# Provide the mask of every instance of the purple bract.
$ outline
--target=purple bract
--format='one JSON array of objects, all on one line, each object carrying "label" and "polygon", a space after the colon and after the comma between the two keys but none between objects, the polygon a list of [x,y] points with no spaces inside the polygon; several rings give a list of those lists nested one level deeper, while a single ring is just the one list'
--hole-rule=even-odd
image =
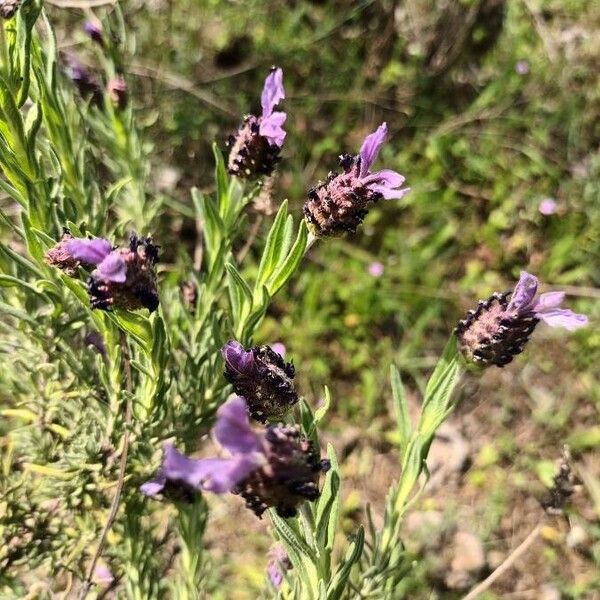
[{"label": "purple bract", "polygon": [[563,292],[553,292],[537,295],[538,278],[526,272],[521,272],[519,281],[512,292],[495,293],[487,301],[480,301],[476,309],[469,311],[464,319],[460,321],[456,329],[459,349],[467,361],[480,366],[495,365],[501,367],[511,362],[513,358],[523,350],[536,325],[541,321],[553,327],[562,327],[568,330],[574,330],[587,324],[588,320],[586,316],[560,307],[565,295]]},{"label": "purple bract", "polygon": [[217,419],[213,432],[216,441],[231,455],[227,458],[214,458],[192,459],[181,454],[170,444],[165,444],[163,462],[154,478],[141,486],[141,491],[148,496],[154,496],[160,493],[168,497],[189,500],[191,495],[203,491],[209,491],[220,494],[231,491],[242,496],[246,501],[246,505],[259,517],[268,507],[274,507],[281,516],[288,517],[295,515],[298,504],[305,500],[312,501],[319,497],[318,484],[319,473],[329,467],[328,461],[321,461],[311,443],[294,426],[271,426],[262,432],[255,432],[250,426],[246,404],[242,397],[233,397],[217,411]]},{"label": "purple bract", "polygon": [[228,169],[231,174],[247,179],[253,179],[270,175],[273,171],[279,159],[280,151],[286,136],[283,126],[287,117],[286,113],[282,111],[274,111],[275,106],[286,96],[283,86],[283,74],[280,67],[272,70],[266,79],[261,98],[262,112],[260,116],[251,115],[247,116],[236,135],[231,137],[228,143],[231,148],[228,163]]},{"label": "purple bract", "polygon": [[402,188],[405,178],[395,171],[387,169],[371,172],[370,168],[376,159],[387,135],[387,126],[384,122],[376,131],[366,137],[357,156],[343,155],[339,160],[344,172],[340,174],[330,173],[326,181],[321,183],[309,191],[307,200],[304,206],[304,215],[313,234],[317,236],[335,236],[348,232],[353,233],[368,213],[369,206],[381,199],[400,199],[410,192],[409,188]]}]

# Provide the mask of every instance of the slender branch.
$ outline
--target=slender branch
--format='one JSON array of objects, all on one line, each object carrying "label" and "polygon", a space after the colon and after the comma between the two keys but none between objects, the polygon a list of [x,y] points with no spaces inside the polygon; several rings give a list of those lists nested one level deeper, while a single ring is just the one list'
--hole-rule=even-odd
[{"label": "slender branch", "polygon": [[516,561],[522,556],[537,539],[544,524],[540,522],[521,543],[503,562],[500,566],[496,569],[483,581],[471,590],[462,600],[475,600],[513,566]]},{"label": "slender branch", "polygon": [[120,462],[116,490],[111,505],[109,513],[101,534],[99,542],[89,567],[88,572],[78,599],[83,600],[87,596],[92,584],[92,580],[97,563],[104,549],[108,534],[116,517],[118,510],[124,483],[128,454],[130,434],[130,427],[132,419],[132,401],[133,385],[129,351],[125,334],[121,333],[121,344],[123,356],[123,364],[126,381],[126,390],[125,431],[123,435],[123,447]]}]

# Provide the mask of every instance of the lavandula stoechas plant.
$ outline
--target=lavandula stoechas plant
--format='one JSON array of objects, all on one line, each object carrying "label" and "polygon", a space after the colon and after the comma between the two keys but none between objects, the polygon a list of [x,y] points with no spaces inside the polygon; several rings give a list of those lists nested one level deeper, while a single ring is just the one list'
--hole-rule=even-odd
[{"label": "lavandula stoechas plant", "polygon": [[308,199],[305,203],[303,211],[311,231],[316,237],[335,236],[355,232],[368,213],[370,206],[381,199],[400,199],[410,192],[409,188],[402,188],[405,178],[395,171],[388,169],[371,172],[372,167],[387,136],[387,124],[383,123],[376,131],[366,137],[357,156],[345,154],[340,157],[341,173],[331,172],[326,179],[308,192]]},{"label": "lavandula stoechas plant", "polygon": [[513,291],[501,293],[494,293],[489,299],[480,301],[476,309],[470,310],[456,328],[459,348],[467,362],[483,367],[491,365],[502,367],[511,362],[515,356],[522,352],[531,334],[537,325],[541,321],[552,327],[562,327],[568,330],[574,330],[587,324],[587,317],[560,307],[566,295],[562,292],[550,292],[537,295],[538,280],[535,276],[523,271]]},{"label": "lavandula stoechas plant", "polygon": [[237,133],[229,139],[230,150],[228,164],[228,169],[230,173],[244,179],[255,179],[272,174],[280,157],[280,153],[286,134],[283,126],[287,117],[286,112],[273,110],[285,96],[283,85],[283,73],[281,68],[274,68],[266,79],[261,97],[262,112],[260,116],[247,115]]},{"label": "lavandula stoechas plant", "polygon": [[327,460],[321,460],[311,441],[301,434],[299,427],[284,425],[273,425],[258,433],[251,428],[245,400],[239,396],[228,400],[218,411],[214,432],[215,440],[232,455],[228,458],[215,458],[193,459],[182,455],[170,444],[165,445],[163,462],[154,479],[147,482],[140,488],[143,493],[152,496],[162,493],[167,497],[182,498],[205,490],[219,494],[230,492],[241,495],[250,509],[259,517],[272,506],[281,517],[293,517],[302,501],[315,501],[319,496],[318,482],[320,473],[330,468]]},{"label": "lavandula stoechas plant", "polygon": [[298,400],[298,395],[294,387],[293,380],[295,373],[293,364],[285,361],[281,355],[268,346],[255,346],[247,351],[238,341],[230,340],[221,350],[225,365],[225,377],[232,385],[235,393],[245,398],[247,403],[250,416],[260,422],[281,418]]}]

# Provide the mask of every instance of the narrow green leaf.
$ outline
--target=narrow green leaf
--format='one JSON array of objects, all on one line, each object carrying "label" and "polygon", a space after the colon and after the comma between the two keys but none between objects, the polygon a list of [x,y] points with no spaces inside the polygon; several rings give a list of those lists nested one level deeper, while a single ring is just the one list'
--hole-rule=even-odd
[{"label": "narrow green leaf", "polygon": [[453,408],[452,401],[454,391],[460,380],[464,370],[456,345],[456,338],[452,336],[426,387],[426,394],[423,404],[418,430],[425,440],[424,445],[428,446],[431,438],[439,426],[447,417]]},{"label": "narrow green leaf", "polygon": [[152,328],[148,318],[133,312],[122,310],[116,310],[111,313],[107,313],[107,316],[117,324],[120,328],[131,336],[142,348],[150,356],[152,347]]},{"label": "narrow green leaf", "polygon": [[306,250],[308,234],[308,230],[306,226],[306,222],[302,220],[299,227],[297,237],[291,251],[273,275],[268,286],[271,297],[291,278],[299,266],[304,256]]},{"label": "narrow green leaf", "polygon": [[341,480],[339,472],[339,467],[333,446],[329,444],[327,450],[329,459],[331,466],[325,478],[323,489],[316,508],[316,532],[319,546],[331,551],[333,546],[339,513],[340,499],[340,490]]},{"label": "narrow green leaf", "polygon": [[326,415],[331,405],[331,394],[328,386],[324,386],[324,397],[322,405],[318,408],[316,410],[314,414],[314,426],[317,427],[322,420]]},{"label": "narrow green leaf", "polygon": [[229,193],[228,177],[223,156],[216,143],[213,143],[213,153],[215,160],[215,179],[217,187],[217,194],[219,210],[219,215],[222,217],[227,214],[229,207]]},{"label": "narrow green leaf", "polygon": [[392,365],[390,371],[391,384],[395,410],[396,414],[397,428],[400,440],[400,455],[403,456],[410,439],[412,433],[412,429],[405,391],[400,376],[399,372],[395,365]]},{"label": "narrow green leaf", "polygon": [[359,559],[362,554],[364,543],[364,529],[361,525],[358,530],[353,542],[347,551],[344,559],[338,570],[332,580],[328,588],[327,600],[339,600],[344,592],[350,576],[352,567]]},{"label": "narrow green leaf", "polygon": [[285,226],[287,215],[287,200],[285,200],[280,207],[267,237],[266,245],[261,258],[256,282],[255,291],[260,289],[266,283],[276,267],[278,257],[282,246]]}]

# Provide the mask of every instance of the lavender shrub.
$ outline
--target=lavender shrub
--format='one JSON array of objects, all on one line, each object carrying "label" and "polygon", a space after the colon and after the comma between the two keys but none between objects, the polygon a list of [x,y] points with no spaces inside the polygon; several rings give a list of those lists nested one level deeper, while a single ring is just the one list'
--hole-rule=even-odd
[{"label": "lavender shrub", "polygon": [[[275,109],[285,97],[281,67],[266,76],[259,116],[248,115],[230,143],[227,161],[215,145],[216,191],[212,197],[192,189],[193,216],[201,226],[198,260],[171,260],[163,267],[159,257],[174,241],[147,236],[166,209],[165,198],[150,191],[148,149],[140,141],[123,68],[126,44],[119,6],[101,21],[88,21],[83,28],[100,67],[93,73],[75,58],[58,55],[51,25],[39,0],[31,0],[4,10],[0,79],[0,187],[14,210],[2,216],[1,271],[2,353],[14,361],[0,376],[2,427],[0,590],[5,597],[26,597],[33,576],[42,596],[152,598],[205,598],[219,587],[203,542],[212,494],[236,494],[250,510],[246,519],[269,518],[274,545],[269,555],[265,594],[310,600],[355,597],[395,597],[408,563],[401,544],[399,527],[425,464],[434,434],[458,402],[454,391],[467,368],[506,364],[521,351],[539,321],[573,330],[587,319],[561,307],[561,293],[537,294],[537,278],[524,272],[513,292],[494,295],[461,320],[428,383],[417,428],[412,428],[398,372],[391,370],[400,441],[401,479],[390,488],[384,523],[378,528],[370,523],[370,540],[361,526],[346,540],[339,527],[341,474],[333,447],[321,448],[318,430],[332,400],[325,389],[325,404],[313,412],[295,381],[295,368],[282,345],[255,345],[253,340],[274,295],[292,279],[310,245],[318,239],[355,231],[376,201],[405,197],[404,177],[391,169],[371,170],[388,133],[385,122],[365,139],[358,155],[342,155],[341,170],[309,190],[302,220],[297,225],[282,201],[265,238],[258,236],[243,260],[232,251],[247,234],[242,217],[280,161],[287,113]],[[217,457],[196,457],[211,430],[220,450]],[[384,266],[373,262],[368,273],[380,278]]]}]

